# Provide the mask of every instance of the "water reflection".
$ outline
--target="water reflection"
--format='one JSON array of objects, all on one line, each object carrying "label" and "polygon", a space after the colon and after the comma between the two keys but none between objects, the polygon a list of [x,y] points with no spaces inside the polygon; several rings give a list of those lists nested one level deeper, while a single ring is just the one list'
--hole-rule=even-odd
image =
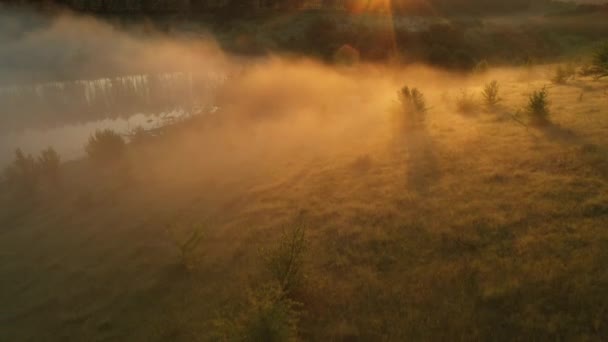
[{"label": "water reflection", "polygon": [[149,75],[134,75],[121,77],[26,85],[10,86],[0,88],[0,168],[5,166],[13,157],[15,148],[20,148],[27,153],[37,154],[40,150],[51,146],[59,152],[64,160],[76,159],[84,154],[83,146],[95,130],[108,128],[124,134],[137,127],[154,128],[162,124],[168,118],[176,118],[194,113],[199,113],[213,106],[218,88],[226,82],[226,75],[219,73],[191,73],[180,72]]},{"label": "water reflection", "polygon": [[81,123],[108,118],[125,118],[137,113],[155,114],[179,109],[191,111],[211,104],[218,87],[225,83],[226,75],[219,73],[195,73],[177,72],[151,75],[138,75],[90,80],[81,80],[66,82],[53,82],[41,84],[12,86],[0,88],[0,134],[10,131],[31,128],[46,128],[58,125]]}]

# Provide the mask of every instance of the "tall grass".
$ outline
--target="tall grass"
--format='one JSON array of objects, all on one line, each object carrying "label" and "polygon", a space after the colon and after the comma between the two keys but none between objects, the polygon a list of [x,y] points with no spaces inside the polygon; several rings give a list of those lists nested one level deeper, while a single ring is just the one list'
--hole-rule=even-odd
[{"label": "tall grass", "polygon": [[202,225],[185,225],[174,224],[167,226],[166,230],[172,243],[178,251],[180,263],[185,269],[190,271],[195,268],[198,260],[200,245],[205,236]]}]

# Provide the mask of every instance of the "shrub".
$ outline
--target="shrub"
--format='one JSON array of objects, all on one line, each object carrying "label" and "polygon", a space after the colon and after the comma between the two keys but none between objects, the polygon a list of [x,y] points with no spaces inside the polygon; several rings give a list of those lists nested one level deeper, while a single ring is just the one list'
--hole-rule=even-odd
[{"label": "shrub", "polygon": [[260,341],[274,341],[278,342],[289,341],[296,341],[298,332],[297,326],[298,320],[298,313],[296,309],[297,304],[284,296],[280,289],[273,287],[269,287],[258,291],[256,295],[251,296],[249,305],[252,309],[251,313],[246,319],[242,336],[242,340],[255,342]]},{"label": "shrub", "polygon": [[423,124],[425,120],[425,115],[427,111],[426,102],[423,94],[416,88],[412,88],[410,91],[410,87],[404,86],[398,93],[398,98],[400,103],[402,107],[403,112],[412,125],[416,125]]},{"label": "shrub", "polygon": [[51,147],[49,147],[41,152],[40,156],[38,158],[38,166],[40,175],[54,182],[58,181],[59,175],[59,168],[61,161],[59,154]]},{"label": "shrub", "polygon": [[567,66],[559,65],[557,66],[554,72],[554,74],[551,80],[554,84],[564,84],[571,80],[575,77],[576,73],[576,67],[572,64],[565,65]]},{"label": "shrub", "polygon": [[602,78],[608,76],[608,42],[605,43],[597,48],[593,55],[591,64],[591,68],[590,73],[594,75],[594,76],[598,78]]},{"label": "shrub", "polygon": [[526,112],[530,119],[531,123],[543,125],[549,122],[549,108],[548,91],[544,88],[536,91],[529,95],[528,103],[526,108]]},{"label": "shrub", "polygon": [[98,130],[90,137],[85,149],[89,157],[94,160],[105,162],[120,158],[126,150],[126,144],[122,136],[111,130],[108,129],[104,130]]},{"label": "shrub", "polygon": [[37,189],[39,178],[38,168],[35,159],[30,155],[25,155],[20,148],[15,151],[15,158],[11,165],[8,166],[4,171],[4,177],[10,187],[19,195],[28,195],[34,193]]},{"label": "shrub", "polygon": [[482,74],[488,72],[489,68],[489,64],[486,59],[479,61],[475,66],[473,70],[474,73],[478,74]]},{"label": "shrub", "polygon": [[175,224],[167,227],[166,230],[171,239],[172,242],[179,252],[181,265],[187,270],[192,270],[195,266],[197,261],[198,251],[201,242],[204,237],[204,233],[201,225],[196,225],[188,226]]},{"label": "shrub", "polygon": [[303,266],[304,266],[304,257],[307,247],[307,241],[305,237],[305,232],[304,228],[297,225],[294,229],[284,231],[277,246],[273,249],[265,252],[264,256],[266,267],[269,272],[279,285],[281,290],[288,294],[301,286],[305,278]]},{"label": "shrub", "polygon": [[499,97],[499,92],[500,88],[498,83],[495,79],[491,82],[486,84],[482,92],[482,96],[487,107],[492,108],[496,106],[501,100]]},{"label": "shrub", "polygon": [[334,55],[334,61],[336,64],[347,65],[349,66],[358,63],[360,59],[360,55],[359,51],[351,46],[352,45],[345,44],[336,51]]},{"label": "shrub", "polygon": [[459,113],[464,114],[470,114],[474,113],[478,111],[478,104],[473,94],[469,94],[465,91],[463,91],[460,97],[457,98],[456,103],[456,108]]},{"label": "shrub", "polygon": [[51,147],[41,152],[37,160],[31,155],[25,155],[20,148],[15,151],[15,158],[12,164],[5,168],[4,173],[4,178],[16,195],[24,196],[31,195],[39,190],[41,180],[46,180],[54,182],[58,181],[59,177],[60,157],[58,153]]},{"label": "shrub", "polygon": [[220,318],[214,321],[215,333],[215,340],[224,341],[249,341],[253,342],[264,341],[274,341],[278,342],[289,341],[296,341],[298,337],[298,324],[300,313],[298,309],[300,304],[291,300],[285,296],[281,289],[275,286],[263,286],[250,293],[246,304],[233,319]]}]

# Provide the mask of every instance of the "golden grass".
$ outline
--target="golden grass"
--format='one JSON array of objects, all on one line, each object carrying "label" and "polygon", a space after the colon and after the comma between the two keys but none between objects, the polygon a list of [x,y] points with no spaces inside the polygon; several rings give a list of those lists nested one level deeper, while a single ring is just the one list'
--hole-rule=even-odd
[{"label": "golden grass", "polygon": [[[259,249],[274,245],[286,225],[305,224],[309,243],[307,289],[296,295],[304,309],[299,326],[302,340],[453,340],[568,339],[601,340],[607,336],[608,301],[604,292],[608,282],[608,153],[606,83],[583,79],[548,88],[551,104],[551,126],[527,129],[509,118],[525,105],[528,93],[549,84],[548,67],[531,76],[522,71],[504,70],[461,81],[447,79],[431,88],[434,78],[421,71],[420,82],[430,108],[425,129],[405,133],[394,128],[391,110],[399,81],[374,80],[372,76],[345,90],[361,95],[351,107],[327,98],[323,106],[328,113],[344,110],[348,116],[271,120],[249,125],[218,123],[214,130],[192,125],[150,145],[130,151],[131,172],[100,176],[81,162],[63,167],[71,175],[63,191],[26,210],[5,199],[0,218],[0,304],[1,340],[207,340],[213,336],[213,319],[234,315],[246,300],[246,290],[268,281]],[[199,266],[189,274],[176,267],[179,256],[163,229],[168,223],[201,221],[208,227]],[[454,100],[464,87],[479,96],[484,83],[493,79],[500,81],[502,103],[495,112],[463,116],[454,112]],[[235,113],[272,104],[260,88],[243,107],[233,107]],[[302,87],[297,109],[307,113],[318,110],[318,103],[305,105],[315,88]],[[329,74],[321,92],[346,87],[341,74]],[[271,81],[256,73],[240,85],[242,89],[255,89],[254,85]],[[306,75],[290,68],[284,76],[299,84]],[[229,135],[244,130],[246,138]],[[334,96],[346,97],[340,89]],[[585,101],[577,101],[582,90]]]}]

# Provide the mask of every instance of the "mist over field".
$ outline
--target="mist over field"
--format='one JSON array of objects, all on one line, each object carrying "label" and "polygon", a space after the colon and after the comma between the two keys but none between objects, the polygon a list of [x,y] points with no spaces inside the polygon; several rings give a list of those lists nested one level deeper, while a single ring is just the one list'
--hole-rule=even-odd
[{"label": "mist over field", "polygon": [[608,233],[608,28],[606,5],[554,2],[453,0],[395,1],[97,1],[68,0],[39,2],[13,1],[0,6],[0,279],[0,341],[320,341],[571,340],[602,341],[607,339]]}]

